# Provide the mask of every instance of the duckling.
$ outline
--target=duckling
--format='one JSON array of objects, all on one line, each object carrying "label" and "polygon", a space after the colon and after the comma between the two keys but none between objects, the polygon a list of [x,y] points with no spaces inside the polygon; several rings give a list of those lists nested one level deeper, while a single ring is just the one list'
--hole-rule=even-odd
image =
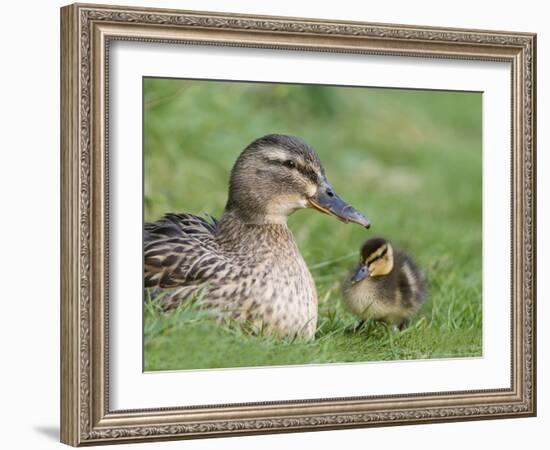
[{"label": "duckling", "polygon": [[169,214],[157,222],[144,224],[144,287],[156,296],[160,293],[163,308],[168,310],[195,296],[204,308],[214,308],[221,319],[228,317],[270,334],[312,339],[316,330],[317,316],[317,294],[313,279],[300,253],[287,223],[288,216],[300,208],[312,208],[335,217],[345,222],[353,222],[368,228],[370,224],[367,218],[340,198],[329,183],[319,157],[313,148],[298,137],[273,134],[257,139],[245,148],[236,161],[231,171],[227,204],[220,220],[208,219],[187,213]]},{"label": "duckling", "polygon": [[371,319],[379,320],[391,325],[396,329],[402,330],[422,305],[426,297],[426,277],[410,256],[396,249],[385,238],[377,237],[366,240],[361,249],[359,264],[343,284],[343,294],[345,303],[351,312],[361,319],[360,325],[365,321]]}]

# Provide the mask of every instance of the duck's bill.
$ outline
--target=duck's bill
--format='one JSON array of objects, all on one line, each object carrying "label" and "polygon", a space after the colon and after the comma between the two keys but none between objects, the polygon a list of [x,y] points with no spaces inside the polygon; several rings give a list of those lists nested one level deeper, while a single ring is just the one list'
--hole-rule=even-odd
[{"label": "duck's bill", "polygon": [[343,200],[331,189],[320,189],[318,193],[313,197],[309,198],[309,205],[314,208],[322,212],[333,216],[346,223],[351,222],[359,224],[367,228],[371,227],[369,219]]},{"label": "duck's bill", "polygon": [[357,269],[351,279],[351,283],[354,284],[359,282],[363,280],[369,276],[368,266],[361,264]]}]

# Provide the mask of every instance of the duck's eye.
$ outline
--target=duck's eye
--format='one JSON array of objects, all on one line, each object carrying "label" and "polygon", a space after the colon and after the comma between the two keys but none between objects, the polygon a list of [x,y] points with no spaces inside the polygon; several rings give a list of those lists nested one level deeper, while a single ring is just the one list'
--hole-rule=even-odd
[{"label": "duck's eye", "polygon": [[296,168],[296,163],[294,161],[290,160],[287,160],[283,162],[283,165],[288,168],[292,169]]}]

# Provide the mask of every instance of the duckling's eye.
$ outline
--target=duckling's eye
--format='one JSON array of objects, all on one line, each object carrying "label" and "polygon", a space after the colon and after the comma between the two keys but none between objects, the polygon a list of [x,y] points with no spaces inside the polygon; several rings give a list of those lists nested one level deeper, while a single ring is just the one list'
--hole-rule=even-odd
[{"label": "duckling's eye", "polygon": [[285,160],[283,163],[284,166],[288,168],[292,169],[296,168],[296,163],[294,161],[290,160]]}]

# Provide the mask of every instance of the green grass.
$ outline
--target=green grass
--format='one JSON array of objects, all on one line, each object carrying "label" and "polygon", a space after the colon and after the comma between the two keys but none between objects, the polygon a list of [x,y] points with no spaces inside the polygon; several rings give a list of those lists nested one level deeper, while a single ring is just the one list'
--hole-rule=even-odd
[{"label": "green grass", "polygon": [[[174,80],[144,79],[145,221],[156,220],[166,212],[183,211],[220,217],[225,203],[229,171],[241,150],[254,139],[272,132],[299,135],[316,148],[325,166],[328,178],[340,195],[370,218],[374,226],[368,231],[356,225],[347,225],[311,210],[297,212],[288,220],[302,253],[315,279],[320,303],[317,335],[313,342],[249,335],[233,324],[218,324],[193,302],[170,314],[161,314],[155,302],[146,302],[144,317],[144,369],[161,370],[479,356],[482,348],[481,259],[481,94],[410,90],[347,88]],[[364,240],[375,235],[383,235],[414,256],[429,278],[429,299],[407,330],[395,334],[382,324],[372,323],[356,332],[350,331],[356,321],[342,305],[339,283],[356,262],[358,249]]]}]

